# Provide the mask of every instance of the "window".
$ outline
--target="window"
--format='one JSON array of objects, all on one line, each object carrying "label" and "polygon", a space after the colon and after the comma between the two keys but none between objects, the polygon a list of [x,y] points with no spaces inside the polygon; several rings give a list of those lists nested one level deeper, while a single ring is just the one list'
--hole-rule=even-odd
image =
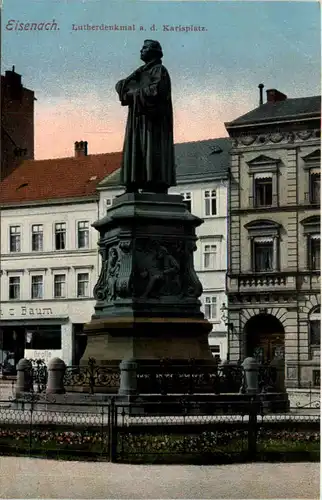
[{"label": "window", "polygon": [[26,349],[43,350],[50,350],[61,349],[62,345],[61,336],[61,325],[44,325],[37,327],[31,327],[26,330],[25,339],[26,337]]},{"label": "window", "polygon": [[34,299],[42,299],[43,297],[43,276],[41,275],[36,275],[31,277],[31,298]]},{"label": "window", "polygon": [[10,226],[10,252],[20,252],[21,250],[21,230],[20,226]]},{"label": "window", "polygon": [[320,360],[321,334],[321,307],[317,306],[309,313],[308,318],[308,324],[309,346],[309,353],[310,359],[315,359]]},{"label": "window", "polygon": [[268,177],[262,178],[258,178],[254,177],[254,193],[255,207],[259,207],[270,206],[272,205],[273,195],[273,189],[272,178]]},{"label": "window", "polygon": [[282,226],[274,221],[266,219],[262,219],[249,222],[244,226],[248,232],[251,245],[249,254],[251,258],[250,269],[255,272],[262,272],[277,271],[279,268],[279,258],[280,236]]},{"label": "window", "polygon": [[320,346],[321,344],[321,333],[320,328],[321,326],[320,319],[311,319],[309,323],[309,328],[310,342],[311,346]]},{"label": "window", "polygon": [[307,265],[308,269],[320,271],[320,218],[319,214],[314,216],[311,216],[304,219],[300,222],[303,226],[303,233],[306,238],[307,242]]},{"label": "window", "polygon": [[78,273],[77,278],[77,297],[89,297],[89,273]]},{"label": "window", "polygon": [[54,277],[54,297],[57,298],[62,298],[66,297],[66,275],[64,274],[56,274]]},{"label": "window", "polygon": [[273,261],[274,255],[273,240],[266,238],[254,238],[253,245],[253,260],[255,272],[273,271]]},{"label": "window", "polygon": [[77,232],[78,238],[78,248],[80,249],[89,247],[89,222],[87,221],[80,221],[82,222],[78,222]]},{"label": "window", "polygon": [[9,300],[16,300],[20,299],[20,277],[9,277]]},{"label": "window", "polygon": [[55,249],[58,250],[64,250],[66,247],[66,223],[56,223],[55,226]]},{"label": "window", "polygon": [[192,206],[192,199],[191,192],[183,192],[185,193],[180,193],[183,198],[183,200],[188,210],[191,212]]},{"label": "window", "polygon": [[206,269],[215,269],[216,265],[217,247],[215,244],[206,244],[204,245],[203,258],[203,268]]},{"label": "window", "polygon": [[42,251],[43,249],[43,225],[32,225],[32,251]]},{"label": "window", "polygon": [[320,204],[320,173],[312,170],[310,173],[310,178],[309,176],[310,182],[310,203],[313,204]]},{"label": "window", "polygon": [[217,317],[217,297],[212,295],[208,295],[210,296],[205,296],[205,317],[210,320],[216,319]]},{"label": "window", "polygon": [[112,205],[112,198],[107,198],[105,201],[105,202],[106,211],[110,210],[109,209]]},{"label": "window", "polygon": [[320,259],[320,235],[318,234],[315,235],[313,234],[308,236],[308,265],[309,269],[314,270],[318,270],[319,272],[321,268]]},{"label": "window", "polygon": [[206,190],[204,193],[204,208],[205,216],[213,216],[217,214],[216,190]]},{"label": "window", "polygon": [[305,200],[312,204],[320,204],[320,176],[321,168],[320,170],[321,158],[321,152],[320,148],[311,152],[302,158],[303,162],[303,168],[307,173],[307,179],[306,183],[307,187],[305,195]]},{"label": "window", "polygon": [[320,370],[314,370],[312,371],[313,377],[313,386],[316,387],[320,387]]}]

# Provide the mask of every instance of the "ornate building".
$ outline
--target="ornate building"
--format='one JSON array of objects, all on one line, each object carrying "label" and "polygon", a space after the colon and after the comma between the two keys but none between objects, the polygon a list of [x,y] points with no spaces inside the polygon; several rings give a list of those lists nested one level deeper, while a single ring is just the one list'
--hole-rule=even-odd
[{"label": "ornate building", "polygon": [[87,151],[87,142],[76,142],[73,157],[44,160],[25,160],[0,183],[1,232],[0,309],[0,367],[9,357],[11,366],[24,356],[30,359],[43,359],[47,362],[54,357],[61,357],[68,365],[78,362],[84,350],[83,324],[89,321],[94,309],[93,288],[98,278],[97,231],[90,226],[98,217],[99,198],[96,189],[98,183],[108,174],[118,168],[121,160],[121,153],[111,153],[91,155]]},{"label": "ornate building", "polygon": [[284,358],[286,387],[295,393],[298,388],[319,387],[320,383],[320,135],[321,97],[290,98],[275,89],[267,90],[267,102],[263,104],[262,91],[264,85],[260,85],[260,105],[254,110],[225,125],[233,142],[228,209],[229,230],[227,286],[228,302],[229,352],[231,361],[253,355],[269,363],[276,355]]}]

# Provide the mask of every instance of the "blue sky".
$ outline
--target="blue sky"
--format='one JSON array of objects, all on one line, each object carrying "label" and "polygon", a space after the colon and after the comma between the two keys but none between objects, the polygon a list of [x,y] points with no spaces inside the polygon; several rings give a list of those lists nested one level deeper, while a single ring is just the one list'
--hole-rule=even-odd
[{"label": "blue sky", "polygon": [[[24,85],[34,90],[36,95],[36,158],[72,155],[72,143],[76,140],[88,140],[90,153],[117,150],[121,149],[126,111],[119,106],[114,88],[116,81],[141,64],[138,55],[143,38],[155,38],[161,42],[164,53],[164,62],[170,73],[173,85],[173,101],[175,112],[175,137],[178,142],[226,135],[223,123],[257,106],[258,100],[258,84],[263,82],[266,88],[277,88],[291,97],[320,94],[320,7],[316,2],[249,2],[243,1],[227,2],[153,2],[134,0],[5,0],[2,15],[2,73],[13,65],[22,76]],[[7,31],[6,26],[9,19],[24,22],[56,21],[60,29],[56,31]],[[85,31],[72,31],[72,25],[88,24],[135,24],[137,29],[133,32]],[[162,31],[164,25],[198,25],[206,27],[207,31],[187,33]],[[149,28],[154,23],[159,31],[150,33]],[[139,25],[144,25],[146,32],[139,31]]]}]

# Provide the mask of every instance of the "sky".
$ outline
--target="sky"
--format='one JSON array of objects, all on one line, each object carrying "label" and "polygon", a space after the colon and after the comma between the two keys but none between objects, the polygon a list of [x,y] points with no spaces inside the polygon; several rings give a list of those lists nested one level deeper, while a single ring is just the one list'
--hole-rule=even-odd
[{"label": "sky", "polygon": [[[120,106],[115,89],[115,83],[141,65],[139,53],[144,38],[159,39],[164,53],[163,63],[171,75],[175,142],[183,142],[227,136],[224,124],[258,106],[258,84],[263,83],[266,88],[276,88],[291,97],[300,97],[320,94],[320,8],[318,2],[242,1],[202,1],[86,0],[4,0],[2,12],[2,58],[1,73],[13,66],[22,77],[24,86],[35,91],[35,159],[73,156],[74,141],[87,140],[90,154],[122,150],[127,110]],[[89,31],[72,29],[85,24],[96,25],[136,25],[134,31]],[[59,29],[48,31],[37,31],[6,29],[20,23],[38,23],[54,21]],[[178,26],[204,26],[204,31],[169,31],[163,27]],[[149,30],[154,24],[156,31]]]}]

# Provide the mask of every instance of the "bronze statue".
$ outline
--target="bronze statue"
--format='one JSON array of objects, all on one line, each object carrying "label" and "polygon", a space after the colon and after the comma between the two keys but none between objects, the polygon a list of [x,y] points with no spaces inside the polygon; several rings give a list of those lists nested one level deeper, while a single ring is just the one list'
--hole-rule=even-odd
[{"label": "bronze statue", "polygon": [[119,81],[116,85],[116,90],[119,96],[122,106],[128,106],[128,116],[125,135],[121,171],[121,184],[126,187],[126,192],[136,192],[140,189],[147,192],[160,193],[167,193],[168,188],[176,184],[173,136],[173,116],[171,96],[171,81],[167,70],[162,64],[163,53],[159,41],[145,40],[140,55],[145,64],[140,67],[125,79]]}]

